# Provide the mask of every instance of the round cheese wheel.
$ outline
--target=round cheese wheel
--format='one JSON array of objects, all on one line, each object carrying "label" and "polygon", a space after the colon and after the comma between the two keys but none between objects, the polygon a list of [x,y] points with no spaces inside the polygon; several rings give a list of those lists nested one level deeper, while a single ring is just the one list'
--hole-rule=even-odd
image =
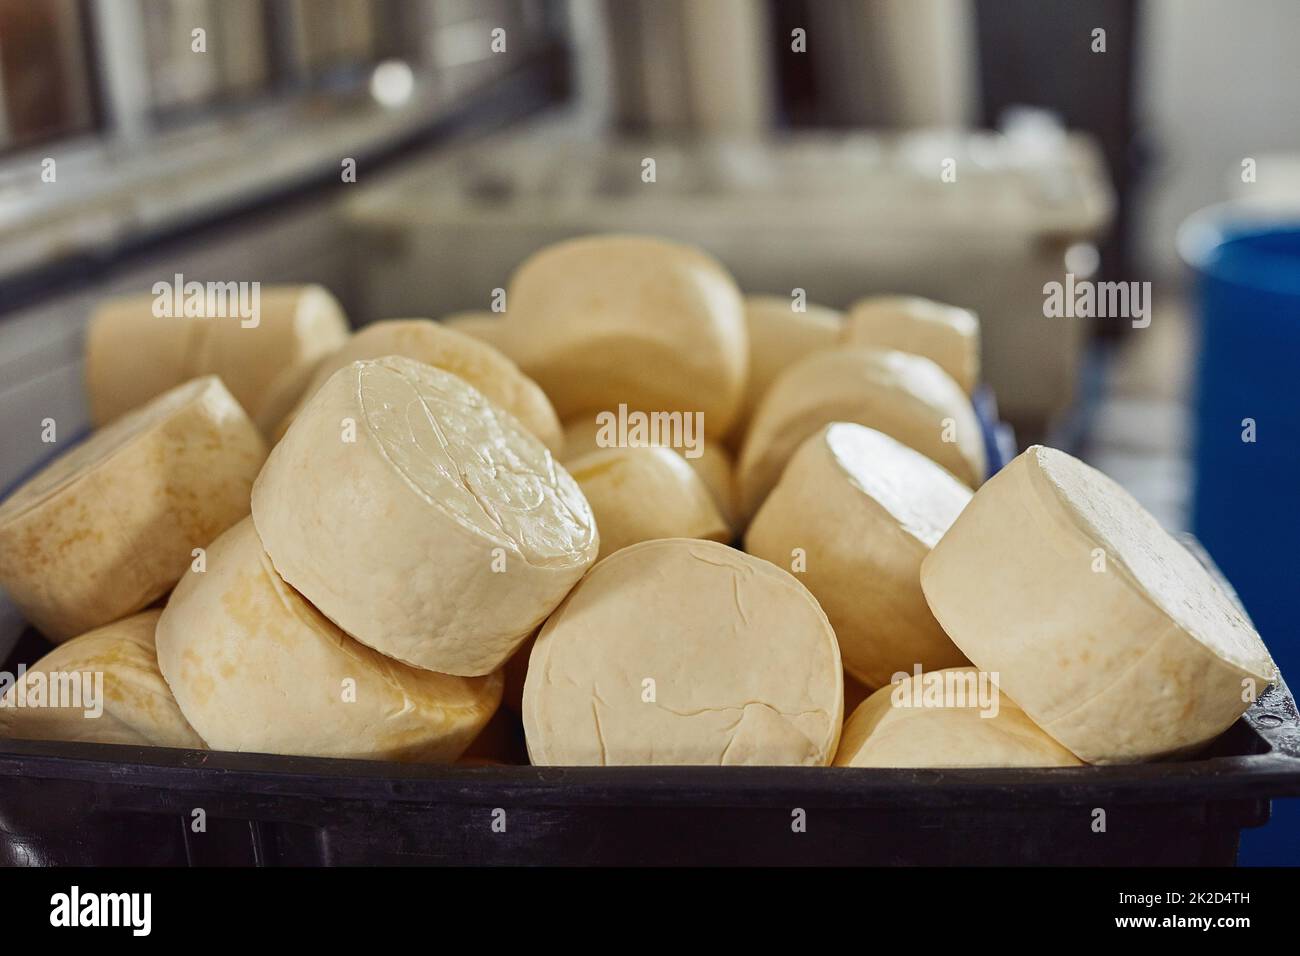
[{"label": "round cheese wheel", "polygon": [[281,437],[306,400],[318,390],[333,373],[355,361],[393,355],[403,356],[441,369],[462,378],[490,400],[513,415],[557,455],[562,449],[563,438],[560,423],[548,399],[537,384],[525,376],[511,360],[491,346],[474,338],[426,319],[383,320],[361,329],[340,349],[320,363],[300,403],[281,424],[276,436]]},{"label": "round cheese wheel", "polygon": [[503,690],[500,673],[481,678],[457,678],[401,664],[351,639],[280,578],[262,548],[251,521],[246,519],[222,535],[209,549],[206,571],[187,573],[177,585],[157,625],[158,664],[185,716],[214,750],[447,763],[459,757],[496,711]]},{"label": "round cheese wheel", "polygon": [[800,447],[747,530],[746,551],[791,570],[819,601],[839,639],[844,669],[870,688],[883,687],[899,672],[910,673],[916,664],[927,671],[969,663],[931,615],[920,586],[919,574],[922,561],[971,498],[972,491],[929,459],[884,434],[857,424],[835,423],[819,431]]},{"label": "round cheese wheel", "polygon": [[765,395],[753,419],[737,465],[736,483],[741,513],[746,519],[752,516],[777,481],[787,461],[804,440],[832,421],[855,422],[879,430],[932,459],[972,488],[985,477],[986,463],[982,432],[970,402],[957,384],[928,358],[903,352],[856,348],[841,348],[813,353],[783,373]]},{"label": "round cheese wheel", "polygon": [[1078,759],[1035,725],[1015,702],[1000,692],[990,676],[967,666],[909,676],[890,686],[883,686],[857,707],[845,723],[834,765],[842,767],[912,768],[1060,767],[1081,765]]},{"label": "round cheese wheel", "polygon": [[179,386],[95,433],[47,466],[0,505],[0,582],[31,624],[56,643],[147,607],[171,588],[193,559],[192,553],[249,512],[249,491],[267,453],[262,437],[219,379],[209,376]]},{"label": "round cheese wheel", "polygon": [[1044,730],[1089,764],[1148,760],[1199,748],[1227,729],[1277,674],[1269,653],[1234,600],[1183,546],[1170,537],[1135,499],[1106,476],[1063,452],[1035,445],[1014,460],[979,491],[923,563],[920,582],[936,619],[976,666],[999,673],[998,682]]},{"label": "round cheese wheel", "polygon": [[592,512],[573,479],[522,425],[457,376],[400,356],[355,362],[336,372],[309,400],[270,455],[252,491],[252,512],[258,532],[279,573],[348,634],[386,654],[417,666],[467,677],[493,672],[560,601],[595,558],[600,545]]},{"label": "round cheese wheel", "polygon": [[218,375],[261,430],[268,435],[293,406],[307,384],[317,363],[346,342],[349,333],[347,319],[335,298],[321,286],[261,286],[257,316],[244,321],[237,317],[155,316],[153,295],[133,296],[107,301],[94,313],[87,328],[85,377],[93,421],[100,426],[179,383],[207,374]]},{"label": "round cheese wheel", "polygon": [[761,398],[776,379],[785,369],[810,353],[838,345],[843,331],[843,315],[836,310],[808,303],[804,311],[795,311],[792,300],[782,296],[756,295],[744,297],[744,306],[749,345],[749,371],[740,415],[730,431],[732,445],[738,447]]},{"label": "round cheese wheel", "polygon": [[445,327],[487,343],[505,354],[510,356],[510,340],[503,314],[487,311],[464,311],[450,314],[442,317],[439,321]]},{"label": "round cheese wheel", "polygon": [[577,586],[543,627],[531,655],[524,691],[523,719],[531,761],[539,765],[827,765],[834,755],[842,722],[843,680],[836,637],[813,596],[789,574],[770,564],[715,542],[667,538],[627,547],[599,563]]},{"label": "round cheese wheel", "polygon": [[[718,510],[731,528],[735,528],[736,507],[733,484],[733,462],[725,448],[700,436],[701,440],[687,447],[630,444],[626,447],[670,447],[684,459],[708,489]],[[601,425],[594,415],[588,414],[570,420],[564,424],[564,443],[561,461],[567,464],[578,458],[604,447],[600,439]]]},{"label": "round cheese wheel", "polygon": [[630,545],[658,538],[698,538],[726,542],[732,537],[729,527],[718,511],[708,490],[682,457],[665,447],[598,449],[567,463],[569,473],[578,484],[591,507],[600,535],[599,559]]},{"label": "round cheese wheel", "polygon": [[544,389],[562,418],[617,408],[620,403],[641,411],[703,411],[709,430],[723,436],[739,411],[746,376],[747,346],[741,298],[732,278],[715,259],[692,247],[647,237],[615,235],[581,238],[549,246],[522,263],[509,285],[507,319],[512,356]]},{"label": "round cheese wheel", "polygon": [[968,395],[973,391],[979,380],[980,364],[979,322],[975,314],[969,310],[914,296],[876,296],[859,300],[851,307],[841,341],[847,345],[892,349],[923,355],[936,363],[956,381]]},{"label": "round cheese wheel", "polygon": [[204,749],[204,742],[184,718],[159,669],[155,647],[155,630],[161,611],[151,610],[116,621],[63,643],[27,669],[25,676],[0,697],[0,737]]}]

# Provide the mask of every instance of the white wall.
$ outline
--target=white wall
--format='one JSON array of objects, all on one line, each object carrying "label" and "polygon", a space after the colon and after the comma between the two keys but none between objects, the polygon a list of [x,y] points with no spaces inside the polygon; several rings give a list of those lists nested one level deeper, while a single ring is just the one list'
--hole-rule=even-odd
[{"label": "white wall", "polygon": [[[1138,249],[1146,267],[1161,276],[1179,274],[1173,237],[1180,222],[1196,209],[1250,190],[1239,183],[1240,161],[1271,151],[1300,149],[1300,4],[1293,0],[1148,0],[1140,39],[1138,85],[1138,116],[1153,150],[1152,163],[1137,199]],[[1267,162],[1259,164],[1260,186],[1269,186]]]}]

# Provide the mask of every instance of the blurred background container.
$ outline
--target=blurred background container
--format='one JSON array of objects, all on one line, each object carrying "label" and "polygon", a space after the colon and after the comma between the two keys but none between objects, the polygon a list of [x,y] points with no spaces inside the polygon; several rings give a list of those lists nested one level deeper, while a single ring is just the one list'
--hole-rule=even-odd
[{"label": "blurred background container", "polygon": [[[1300,675],[1300,651],[1290,621],[1296,587],[1297,313],[1294,234],[1201,241],[1190,271],[1179,262],[1175,235],[1182,220],[1210,204],[1228,204],[1193,220],[1185,236],[1264,215],[1274,230],[1300,226],[1300,62],[1294,55],[1300,6],[1287,0],[1234,4],[1203,0],[446,0],[0,0],[0,486],[7,486],[44,454],[35,423],[49,416],[74,433],[87,422],[81,387],[81,334],[92,303],[109,294],[146,291],[159,278],[324,282],[357,321],[485,307],[520,259],[546,241],[595,229],[650,230],[700,243],[724,260],[748,292],[806,289],[809,299],[840,307],[868,292],[917,292],[977,308],[984,324],[984,368],[1022,442],[1045,440],[1079,453],[1120,480],[1171,529],[1194,528],[1238,587],[1285,672]],[[1151,282],[1152,320],[1045,318],[1044,285],[1069,275],[1101,281]],[[1300,810],[1276,806],[1276,823],[1245,837],[1244,862],[1300,862]],[[1259,420],[1257,442],[1241,442],[1241,418]]]}]

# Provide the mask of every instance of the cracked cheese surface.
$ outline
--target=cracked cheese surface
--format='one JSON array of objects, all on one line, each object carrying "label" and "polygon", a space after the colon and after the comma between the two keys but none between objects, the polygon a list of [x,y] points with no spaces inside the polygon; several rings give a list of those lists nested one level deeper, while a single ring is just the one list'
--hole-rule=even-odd
[{"label": "cracked cheese surface", "polygon": [[524,691],[523,716],[531,761],[539,765],[828,765],[835,752],[843,714],[842,671],[834,632],[813,597],[795,578],[771,564],[717,543],[684,539],[650,541],[621,550],[595,566],[542,628],[531,655]]},{"label": "cracked cheese surface", "polygon": [[212,543],[204,573],[188,572],[172,594],[157,626],[158,663],[185,716],[211,747],[220,750],[447,763],[458,758],[495,712],[503,692],[500,673],[478,678],[454,677],[408,666],[380,654],[347,636],[279,577],[260,544],[251,520],[244,520]]},{"label": "cracked cheese surface", "polygon": [[334,373],[303,409],[273,451],[254,488],[251,507],[259,536],[279,573],[348,634],[386,654],[416,666],[466,677],[495,671],[554,608],[597,556],[599,539],[593,515],[578,486],[541,443],[515,419],[457,376],[406,358],[391,356],[352,363]]},{"label": "cracked cheese surface", "polygon": [[1228,728],[1275,677],[1276,669],[1258,634],[1211,575],[1115,481],[1063,452],[1034,445],[1015,459],[979,491],[923,563],[920,582],[931,609],[948,634],[977,667],[1000,672],[1000,684],[1044,730],[1088,763],[1119,763],[1155,759],[1198,749]]},{"label": "cracked cheese surface", "polygon": [[563,440],[560,423],[549,401],[538,385],[522,373],[508,357],[493,347],[471,336],[427,319],[400,319],[375,322],[358,331],[347,343],[320,363],[300,403],[281,425],[277,432],[281,436],[307,399],[316,392],[333,373],[355,361],[398,355],[436,367],[462,378],[491,401],[513,415],[554,453],[561,451]]}]

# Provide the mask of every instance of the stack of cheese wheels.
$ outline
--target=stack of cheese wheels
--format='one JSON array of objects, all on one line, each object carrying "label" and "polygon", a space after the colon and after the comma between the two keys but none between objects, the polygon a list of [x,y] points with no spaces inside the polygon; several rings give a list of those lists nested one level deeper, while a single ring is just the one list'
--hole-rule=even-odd
[{"label": "stack of cheese wheels", "polygon": [[[0,737],[204,749],[204,742],[184,718],[159,670],[155,647],[155,631],[161,612],[154,610],[134,615],[92,631],[60,645],[27,670],[25,675],[0,698]],[[75,700],[54,692],[58,688],[76,688]]]},{"label": "stack of cheese wheels", "polygon": [[734,448],[739,446],[760,399],[784,370],[808,354],[838,345],[843,334],[844,318],[839,311],[781,296],[758,295],[745,297],[744,305],[749,347],[748,376],[740,414],[731,431],[729,442]]},{"label": "stack of cheese wheels", "polygon": [[581,489],[592,509],[600,536],[599,559],[630,545],[653,539],[677,537],[729,541],[731,534],[728,525],[719,513],[707,488],[682,457],[664,447],[598,449],[568,463],[568,470]]},{"label": "stack of cheese wheels", "polygon": [[846,345],[892,349],[922,355],[934,361],[969,394],[978,385],[980,365],[979,322],[974,313],[968,310],[922,298],[906,296],[877,296],[861,299],[851,307],[841,340]]},{"label": "stack of cheese wheels", "polygon": [[[680,455],[707,487],[717,508],[730,527],[735,528],[736,510],[733,482],[733,463],[727,451],[716,442],[706,441],[704,435],[694,430],[694,420],[682,416],[671,421],[682,423],[682,441],[671,436],[673,425],[668,426],[669,436],[665,443],[663,435],[648,435],[644,440],[634,435],[621,437],[628,439],[622,444],[613,426],[617,420],[613,415],[605,416],[598,413],[582,415],[565,423],[562,459],[566,464],[600,449],[615,447],[668,447]],[[692,430],[688,435],[684,427],[690,422]]]},{"label": "stack of cheese wheels", "polygon": [[746,551],[792,570],[820,602],[838,636],[845,671],[871,689],[890,683],[898,672],[910,673],[915,665],[931,670],[968,663],[931,615],[920,586],[919,574],[922,561],[971,498],[971,491],[932,461],[886,435],[857,424],[835,423],[819,431],[801,446],[746,532]]},{"label": "stack of cheese wheels", "polygon": [[834,765],[846,767],[902,768],[1051,767],[1080,765],[1080,760],[1046,734],[986,675],[969,666],[914,674],[876,691],[849,716],[845,723]]},{"label": "stack of cheese wheels", "polygon": [[1230,726],[1275,676],[1273,661],[1250,623],[1208,572],[1127,493],[1109,478],[1063,452],[1034,445],[983,486],[922,564],[921,584],[933,613],[953,640],[977,667],[999,673],[998,683],[1041,728],[1087,763],[1118,763],[1154,759],[1200,747]]},{"label": "stack of cheese wheels", "polygon": [[196,300],[194,312],[179,316],[154,314],[155,296],[145,295],[109,300],[93,314],[87,330],[85,378],[93,421],[101,426],[174,386],[195,377],[210,374],[218,375],[263,433],[269,434],[295,404],[320,360],[343,345],[349,334],[347,319],[334,297],[324,287],[312,286],[260,287],[256,316],[208,316]]},{"label": "stack of cheese wheels", "polygon": [[563,440],[560,423],[548,399],[535,382],[525,376],[512,361],[496,349],[474,338],[426,319],[383,320],[367,326],[352,337],[343,347],[320,363],[300,403],[278,428],[275,437],[280,437],[306,401],[337,371],[355,361],[394,355],[403,356],[449,372],[468,382],[491,401],[513,415],[554,453],[561,453]]},{"label": "stack of cheese wheels", "polygon": [[727,270],[705,253],[689,246],[638,236],[595,236],[547,246],[522,264],[509,283],[505,329],[511,357],[544,389],[563,419],[624,406],[645,412],[702,411],[710,432],[722,437],[731,426],[740,408],[746,379],[747,343],[741,296]]},{"label": "stack of cheese wheels", "polygon": [[750,518],[780,477],[782,470],[801,442],[832,421],[856,422],[881,431],[931,458],[969,486],[978,486],[985,476],[986,462],[981,429],[966,395],[951,377],[926,357],[903,352],[847,347],[813,353],[784,372],[764,396],[746,437],[737,468],[736,483],[742,517]]},{"label": "stack of cheese wheels", "polygon": [[523,695],[523,718],[530,760],[537,765],[828,765],[833,758],[841,729],[843,704],[842,674],[836,637],[816,601],[795,578],[773,565],[715,542],[667,538],[627,547],[598,563],[545,624],[533,648]]},{"label": "stack of cheese wheels", "polygon": [[249,490],[267,454],[263,438],[219,379],[209,376],[178,386],[100,430],[43,469],[0,505],[0,583],[29,621],[54,642],[64,640],[140,610],[167,593],[194,558],[194,552],[249,512]]},{"label": "stack of cheese wheels", "polygon": [[252,513],[259,537],[280,575],[348,634],[387,655],[416,666],[462,676],[480,676],[497,669],[554,608],[595,559],[600,545],[593,514],[576,483],[527,429],[459,377],[406,358],[393,356],[351,364],[339,370],[311,397],[272,452],[252,491]]},{"label": "stack of cheese wheels", "polygon": [[351,639],[278,576],[248,518],[211,543],[206,571],[188,573],[178,584],[157,625],[158,664],[186,717],[213,749],[447,763],[459,757],[492,716],[501,698],[501,675],[473,678],[453,677],[396,662]]}]

